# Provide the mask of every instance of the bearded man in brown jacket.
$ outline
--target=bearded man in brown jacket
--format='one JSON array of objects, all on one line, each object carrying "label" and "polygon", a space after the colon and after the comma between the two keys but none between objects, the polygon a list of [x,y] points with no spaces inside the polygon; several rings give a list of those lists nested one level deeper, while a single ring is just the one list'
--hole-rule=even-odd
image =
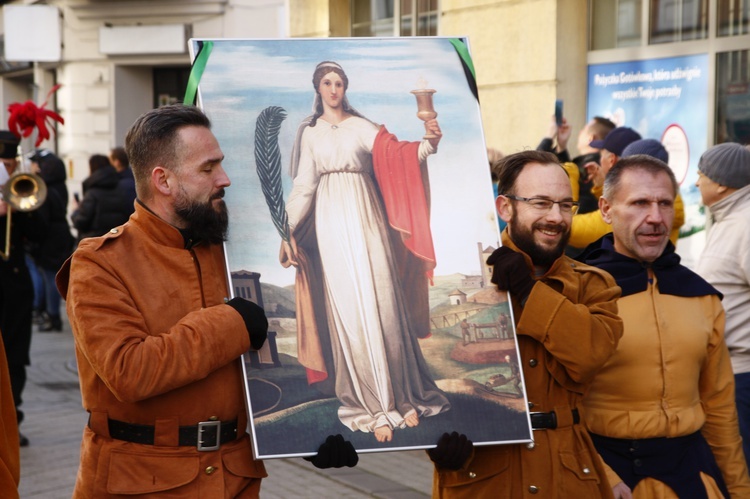
[{"label": "bearded man in brown jacket", "polygon": [[433,498],[519,498],[534,494],[547,498],[581,498],[612,497],[612,490],[590,437],[582,425],[581,400],[595,373],[615,351],[623,330],[616,303],[621,291],[607,272],[574,261],[563,254],[569,236],[572,217],[577,207],[567,175],[555,156],[547,152],[526,151],[505,157],[499,168],[499,194],[496,204],[499,216],[509,224],[502,234],[502,245],[487,261],[493,268],[492,281],[501,292],[510,291],[521,360],[531,415],[533,442],[525,444],[473,447],[463,434],[443,435],[436,448],[427,451],[435,464]]},{"label": "bearded man in brown jacket", "polygon": [[126,146],[136,180],[138,199],[135,212],[126,224],[112,229],[105,236],[85,239],[57,275],[57,285],[66,302],[75,342],[83,404],[90,416],[82,441],[80,466],[73,497],[150,496],[217,498],[258,496],[262,477],[267,476],[262,462],[254,460],[248,435],[240,355],[250,348],[260,348],[266,337],[267,321],[261,308],[241,298],[230,299],[223,249],[228,217],[223,195],[230,182],[222,166],[223,155],[206,116],[194,106],[165,106],[142,115],[127,133]]}]

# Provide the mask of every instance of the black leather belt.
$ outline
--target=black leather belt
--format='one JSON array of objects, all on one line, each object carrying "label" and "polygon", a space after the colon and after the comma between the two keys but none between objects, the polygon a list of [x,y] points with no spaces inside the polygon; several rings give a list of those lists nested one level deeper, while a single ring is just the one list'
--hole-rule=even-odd
[{"label": "black leather belt", "polygon": [[[237,439],[237,419],[228,422],[214,421],[205,421],[192,426],[179,426],[178,446],[194,446],[200,451],[210,451],[219,449],[221,445]],[[154,445],[154,438],[155,430],[154,426],[135,424],[109,419],[108,424],[110,436],[115,439],[146,445]]]},{"label": "black leather belt", "polygon": [[[536,430],[547,429],[555,429],[558,427],[557,414],[552,410],[551,412],[531,412],[530,417],[532,429]],[[580,416],[577,409],[572,409],[571,413],[572,413],[573,424],[578,424],[580,421]]]}]

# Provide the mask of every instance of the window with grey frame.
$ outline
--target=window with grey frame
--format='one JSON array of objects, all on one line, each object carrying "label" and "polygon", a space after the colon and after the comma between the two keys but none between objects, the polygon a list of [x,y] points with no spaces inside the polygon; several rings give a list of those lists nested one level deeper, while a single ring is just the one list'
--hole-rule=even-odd
[{"label": "window with grey frame", "polygon": [[709,11],[712,4],[716,9],[717,28],[716,32],[718,37],[746,35],[750,33],[750,0],[717,0],[713,3],[709,0],[590,0],[590,50],[600,50],[642,45],[642,9],[648,4],[648,44],[670,43],[704,39],[708,38]]},{"label": "window with grey frame", "polygon": [[[351,0],[352,36],[367,37],[390,36],[437,36],[438,0],[400,0],[396,2],[392,0]],[[395,19],[400,19],[399,25],[395,24]]]},{"label": "window with grey frame", "polygon": [[745,35],[749,33],[750,19],[750,0],[718,0],[717,5],[717,36],[721,37],[730,36]]},{"label": "window with grey frame", "polygon": [[600,50],[641,45],[641,18],[642,0],[589,0],[590,22],[590,50]]},{"label": "window with grey frame", "polygon": [[734,142],[745,144],[750,144],[750,50],[733,51],[718,53],[716,57],[716,128],[715,143]]},{"label": "window with grey frame", "polygon": [[650,29],[649,44],[668,43],[704,39],[708,38],[708,18],[709,0],[651,0],[650,5],[649,19]]}]

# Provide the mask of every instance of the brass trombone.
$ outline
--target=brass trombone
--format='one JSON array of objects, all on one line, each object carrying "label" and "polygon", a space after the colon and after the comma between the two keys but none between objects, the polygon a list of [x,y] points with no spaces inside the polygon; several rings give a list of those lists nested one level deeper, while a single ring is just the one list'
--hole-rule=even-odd
[{"label": "brass trombone", "polygon": [[2,187],[2,198],[8,205],[6,220],[6,229],[4,251],[0,251],[0,257],[6,261],[10,258],[11,236],[11,215],[13,210],[24,212],[29,212],[38,209],[43,203],[47,195],[47,187],[45,182],[39,175],[28,172],[20,171],[10,176],[10,177]]}]

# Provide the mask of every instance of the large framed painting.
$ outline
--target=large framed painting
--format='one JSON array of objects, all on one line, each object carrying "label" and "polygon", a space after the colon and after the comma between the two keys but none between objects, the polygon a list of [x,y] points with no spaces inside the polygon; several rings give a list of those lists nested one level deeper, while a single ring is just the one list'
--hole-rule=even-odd
[{"label": "large framed painting", "polygon": [[508,295],[493,288],[486,259],[500,241],[472,64],[465,39],[435,38],[352,39],[190,40],[198,104],[208,114],[225,156],[224,167],[233,183],[225,192],[231,220],[225,254],[234,295],[253,300],[265,309],[271,327],[265,347],[244,356],[250,431],[258,459],[313,455],[328,435],[341,434],[360,452],[431,448],[444,432],[463,432],[477,445],[529,442],[531,431]]}]

